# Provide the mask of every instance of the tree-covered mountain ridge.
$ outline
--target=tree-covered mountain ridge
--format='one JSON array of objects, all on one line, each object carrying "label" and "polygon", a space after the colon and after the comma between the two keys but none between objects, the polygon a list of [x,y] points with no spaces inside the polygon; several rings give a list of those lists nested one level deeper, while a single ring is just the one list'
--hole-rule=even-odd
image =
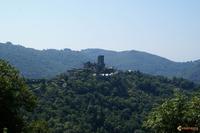
[{"label": "tree-covered mountain ridge", "polygon": [[28,48],[18,45],[14,45],[10,42],[6,43],[0,43],[0,58],[8,61],[14,66],[21,71],[22,75],[28,78],[46,78],[53,77],[58,74],[74,68],[81,68],[84,62],[88,61],[95,62],[98,55],[105,55],[105,62],[107,66],[111,66],[121,70],[138,70],[145,73],[149,74],[158,75],[162,75],[170,77],[176,76],[177,77],[182,77],[196,82],[200,82],[200,62],[199,60],[191,62],[175,62],[162,57],[144,52],[136,51],[135,50],[125,51],[118,52],[114,51],[99,49],[87,49],[79,51],[75,51],[68,49],[59,50],[51,49],[43,50],[39,50]]},{"label": "tree-covered mountain ridge", "polygon": [[186,95],[189,95],[193,92],[199,90],[199,85],[187,80],[179,78],[168,79],[168,78],[161,76],[153,76],[136,71],[124,71],[108,68],[99,69],[98,64],[96,66],[86,67],[79,69],[70,70],[51,79],[27,79],[26,82],[34,93],[38,98],[38,105],[34,112],[30,115],[32,120],[42,119],[48,123],[50,130],[55,133],[112,133],[129,133],[133,132],[138,133],[150,132],[142,127],[143,122],[146,118],[147,114],[156,106],[174,96],[175,92],[179,91]]},{"label": "tree-covered mountain ridge", "polygon": [[[190,81],[180,78],[175,78],[170,79],[162,76],[154,76],[142,73],[138,71],[123,71],[112,68],[105,67],[105,63],[103,61],[103,56],[98,56],[98,60],[97,63],[85,62],[83,68],[70,70],[55,77],[50,79],[25,79],[20,76],[19,72],[6,61],[0,60],[0,98],[1,96],[0,105],[1,118],[0,121],[0,130],[2,133],[5,129],[10,133],[19,133],[23,132],[34,133],[109,133],[148,133],[151,131],[173,131],[177,132],[177,127],[180,122],[185,122],[182,124],[186,125],[190,123],[198,124],[199,120],[196,116],[199,116],[199,97],[194,97],[190,102],[186,103],[187,99],[177,98],[176,97],[177,92],[186,96],[190,99],[192,93],[199,91],[200,86]],[[181,107],[184,107],[182,113],[179,114]],[[190,103],[189,110],[185,109],[188,105]],[[153,111],[147,118],[149,111]],[[174,97],[176,98],[169,101],[169,99]],[[157,107],[155,111],[157,112],[154,113],[154,107]],[[183,106],[182,101],[187,105]],[[159,106],[162,102],[163,103],[160,108]],[[151,123],[155,121],[155,125]],[[161,125],[163,129],[159,129]],[[161,115],[154,115],[158,113]],[[187,119],[191,117],[193,119]],[[166,124],[171,126],[165,126]]]}]

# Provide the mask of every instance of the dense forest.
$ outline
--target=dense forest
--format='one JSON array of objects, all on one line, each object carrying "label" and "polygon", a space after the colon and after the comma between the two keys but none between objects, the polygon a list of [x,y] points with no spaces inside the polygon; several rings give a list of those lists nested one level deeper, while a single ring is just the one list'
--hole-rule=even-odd
[{"label": "dense forest", "polygon": [[162,103],[166,100],[173,97],[178,90],[188,96],[191,92],[197,89],[197,85],[187,80],[175,78],[173,80],[160,76],[152,76],[144,74],[138,71],[133,72],[129,71],[125,72],[117,71],[118,73],[111,76],[94,75],[94,71],[81,69],[82,70],[75,70],[68,73],[62,74],[50,80],[26,80],[34,94],[39,98],[39,104],[31,118],[32,119],[37,119],[41,118],[47,122],[51,131],[57,133],[112,133],[146,132],[150,131],[142,127],[145,118],[152,108]]},{"label": "dense forest", "polygon": [[[0,61],[0,83],[1,81],[0,88],[0,106],[1,118],[5,118],[0,120],[0,129],[8,128],[9,133],[13,132],[44,133],[127,133],[164,132],[177,132],[176,126],[181,122],[186,125],[191,122],[195,125],[200,119],[195,117],[199,115],[199,100],[200,98],[198,93],[192,95],[193,92],[198,92],[199,88],[199,85],[187,80],[180,78],[169,79],[162,76],[153,76],[136,71],[122,71],[113,69],[112,74],[103,74],[104,72],[108,72],[106,67],[104,71],[99,72],[89,69],[74,69],[50,79],[25,79],[20,76],[17,70],[4,61]],[[191,101],[187,100],[193,97]],[[166,121],[168,126],[166,128]]]},{"label": "dense forest", "polygon": [[192,62],[175,62],[158,56],[143,52],[136,51],[134,50],[118,52],[99,49],[89,49],[78,51],[74,51],[69,49],[57,50],[53,49],[41,50],[37,50],[29,48],[24,47],[19,45],[14,45],[9,42],[7,43],[0,43],[0,58],[8,61],[14,66],[27,78],[52,78],[56,75],[65,72],[66,70],[70,70],[74,68],[81,68],[83,63],[87,61],[95,62],[97,55],[105,55],[106,59],[106,63],[108,67],[112,66],[120,70],[132,70],[136,71],[138,70],[145,73],[156,75],[161,75],[169,77],[182,77],[195,82],[200,82],[200,62],[199,60]]}]

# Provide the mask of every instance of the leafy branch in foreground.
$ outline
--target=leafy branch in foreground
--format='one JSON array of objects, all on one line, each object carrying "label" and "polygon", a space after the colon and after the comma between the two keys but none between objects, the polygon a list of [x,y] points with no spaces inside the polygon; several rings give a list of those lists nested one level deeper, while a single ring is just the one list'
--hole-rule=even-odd
[{"label": "leafy branch in foreground", "polygon": [[193,95],[192,99],[182,94],[179,93],[174,96],[176,97],[169,100],[168,100],[161,105],[153,109],[152,111],[147,117],[146,121],[144,121],[143,126],[148,129],[156,133],[161,133],[159,132],[166,133],[176,133],[178,132],[177,128],[178,126],[187,127],[200,127],[200,95],[198,94]]}]

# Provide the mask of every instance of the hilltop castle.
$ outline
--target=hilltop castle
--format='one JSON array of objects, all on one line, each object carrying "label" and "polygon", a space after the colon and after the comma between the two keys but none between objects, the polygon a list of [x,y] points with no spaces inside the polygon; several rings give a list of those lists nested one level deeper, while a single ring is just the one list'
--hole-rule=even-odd
[{"label": "hilltop castle", "polygon": [[89,61],[85,63],[84,64],[84,69],[88,69],[93,70],[97,72],[101,72],[101,71],[105,70],[104,56],[103,55],[99,55],[97,59],[97,63],[92,63]]},{"label": "hilltop castle", "polygon": [[93,63],[89,61],[83,64],[84,66],[83,68],[77,69],[68,70],[68,71],[66,72],[71,73],[81,72],[85,70],[89,70],[92,71],[94,77],[95,76],[106,76],[106,77],[114,75],[118,73],[118,71],[117,71],[112,67],[107,68],[104,62],[104,55],[99,55],[97,58],[97,63]]}]

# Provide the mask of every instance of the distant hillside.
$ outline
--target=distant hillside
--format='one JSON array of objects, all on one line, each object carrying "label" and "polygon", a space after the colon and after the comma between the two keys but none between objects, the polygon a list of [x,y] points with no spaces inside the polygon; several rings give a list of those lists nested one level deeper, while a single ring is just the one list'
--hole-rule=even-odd
[{"label": "distant hillside", "polygon": [[80,51],[74,51],[69,49],[59,50],[50,49],[46,50],[37,50],[29,48],[24,47],[19,45],[14,45],[11,43],[0,43],[0,58],[8,61],[20,70],[25,77],[32,78],[47,78],[52,77],[67,70],[74,68],[80,68],[84,62],[89,61],[93,62],[96,61],[97,56],[101,54],[105,55],[105,61],[107,66],[113,66],[118,69],[125,70],[131,69],[132,70],[138,70],[149,74],[169,76],[170,77],[174,76],[181,77],[195,81],[200,83],[200,61],[179,63],[180,62],[174,62],[164,58],[154,55],[148,53],[131,50],[132,51],[126,51],[118,52],[99,49],[88,49]]}]

